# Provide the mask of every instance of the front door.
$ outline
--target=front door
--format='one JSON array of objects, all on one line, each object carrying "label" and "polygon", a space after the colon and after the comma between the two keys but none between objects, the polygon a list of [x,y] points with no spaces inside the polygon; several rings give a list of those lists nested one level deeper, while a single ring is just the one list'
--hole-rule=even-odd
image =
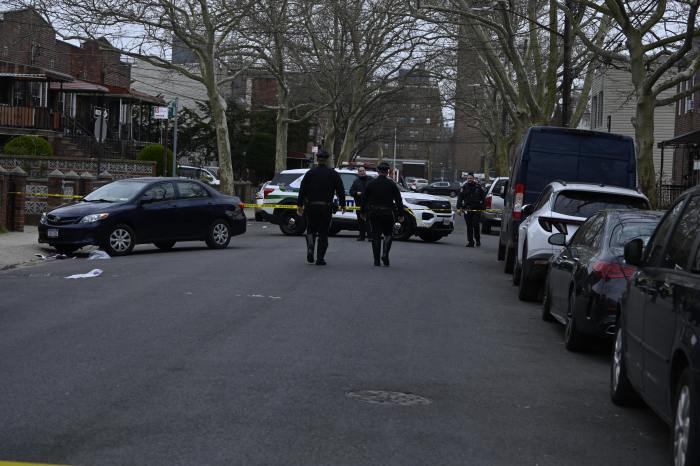
[{"label": "front door", "polygon": [[214,208],[212,198],[207,190],[198,182],[184,180],[175,182],[177,189],[177,219],[176,223],[177,237],[183,239],[205,239],[210,223],[214,220],[213,215]]},{"label": "front door", "polygon": [[175,201],[175,192],[173,183],[166,181],[153,184],[142,194],[142,198],[146,197],[150,198],[148,202],[142,203],[136,216],[136,237],[148,241],[162,240],[172,238],[171,233],[176,222]]}]

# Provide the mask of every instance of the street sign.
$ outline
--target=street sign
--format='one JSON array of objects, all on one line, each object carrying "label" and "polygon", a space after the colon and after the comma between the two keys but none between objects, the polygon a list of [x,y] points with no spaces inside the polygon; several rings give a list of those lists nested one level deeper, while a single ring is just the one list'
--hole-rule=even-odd
[{"label": "street sign", "polygon": [[165,106],[158,106],[154,107],[154,119],[163,120],[167,120],[169,115],[169,107]]},{"label": "street sign", "polygon": [[312,146],[312,147],[311,151],[313,155],[318,154],[319,148],[318,146]]}]

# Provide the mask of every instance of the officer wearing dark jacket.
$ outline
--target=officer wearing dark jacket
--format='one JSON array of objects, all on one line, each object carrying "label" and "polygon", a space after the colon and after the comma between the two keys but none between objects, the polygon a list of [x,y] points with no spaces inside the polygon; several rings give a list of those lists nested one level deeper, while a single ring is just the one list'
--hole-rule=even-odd
[{"label": "officer wearing dark jacket", "polygon": [[[356,206],[361,208],[363,204],[363,200],[367,185],[372,180],[366,175],[366,171],[365,167],[358,167],[358,178],[353,183],[350,189],[350,194],[354,198]],[[358,241],[364,241],[366,236],[367,228],[367,222],[364,220],[363,215],[360,210],[356,211],[358,224],[359,234]]]},{"label": "officer wearing dark jacket", "polygon": [[377,167],[379,175],[376,179],[369,182],[366,188],[361,212],[368,217],[370,224],[370,230],[372,237],[372,247],[375,266],[380,266],[380,257],[385,266],[389,267],[389,253],[392,242],[392,235],[396,215],[402,223],[404,209],[400,192],[394,181],[388,178],[389,165],[383,162]]},{"label": "officer wearing dark jacket", "polygon": [[333,210],[333,198],[335,193],[338,198],[339,207],[345,213],[345,194],[342,180],[338,172],[326,165],[329,155],[326,151],[322,150],[317,154],[317,167],[310,169],[302,179],[297,203],[298,207],[297,211],[300,216],[305,216],[306,224],[307,261],[313,264],[315,245],[318,238],[318,247],[316,259],[316,265],[326,265],[325,256],[328,245],[328,234],[331,222]]},{"label": "officer wearing dark jacket", "polygon": [[485,204],[485,195],[484,191],[476,181],[473,173],[468,173],[467,181],[462,187],[458,196],[457,203],[458,215],[464,213],[465,220],[467,228],[467,235],[468,241],[465,247],[474,247],[474,240],[476,240],[476,246],[480,247],[480,231],[479,227],[481,216],[481,212],[484,208]]}]

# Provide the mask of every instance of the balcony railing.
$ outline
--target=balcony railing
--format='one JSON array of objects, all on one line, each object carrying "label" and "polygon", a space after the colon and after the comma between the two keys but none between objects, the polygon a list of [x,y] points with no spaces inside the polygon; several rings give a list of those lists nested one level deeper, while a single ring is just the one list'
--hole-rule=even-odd
[{"label": "balcony railing", "polygon": [[61,114],[48,108],[15,106],[0,105],[0,127],[26,128],[58,131],[62,129],[61,122]]}]

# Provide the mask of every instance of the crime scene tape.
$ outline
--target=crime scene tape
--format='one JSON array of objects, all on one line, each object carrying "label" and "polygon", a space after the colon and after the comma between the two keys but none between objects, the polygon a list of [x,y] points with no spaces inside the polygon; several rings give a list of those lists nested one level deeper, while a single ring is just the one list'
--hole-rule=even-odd
[{"label": "crime scene tape", "polygon": [[23,195],[33,197],[57,197],[61,198],[80,199],[84,197],[85,196],[73,195],[48,194],[31,193],[27,192],[8,192],[8,194]]},{"label": "crime scene tape", "polygon": [[[261,208],[284,209],[292,209],[296,210],[298,206],[289,204],[264,204],[242,203],[243,207],[248,208],[256,208],[263,209]],[[463,210],[463,212],[501,212],[501,209],[486,209],[484,210]],[[360,207],[354,206],[347,206],[345,211],[355,211],[360,210]],[[431,211],[438,212],[455,212],[451,209],[430,209]]]}]

